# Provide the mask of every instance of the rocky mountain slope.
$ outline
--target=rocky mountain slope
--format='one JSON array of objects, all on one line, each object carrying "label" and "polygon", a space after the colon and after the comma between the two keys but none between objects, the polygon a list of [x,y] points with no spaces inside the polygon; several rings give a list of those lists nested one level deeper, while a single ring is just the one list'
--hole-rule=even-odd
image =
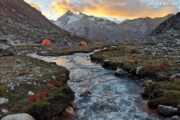
[{"label": "rocky mountain slope", "polygon": [[[114,36],[115,39],[115,34],[112,33],[117,33],[116,31],[118,30],[117,27],[115,27],[117,24],[108,20],[91,16],[87,16],[87,15],[81,13],[79,14],[75,14],[69,11],[66,14],[61,17],[55,22],[54,23],[64,29],[72,33],[73,34],[83,37],[92,41],[97,40],[104,41],[108,39],[109,41],[111,38],[111,36]],[[117,35],[116,38],[117,40]]]},{"label": "rocky mountain slope", "polygon": [[154,29],[163,21],[170,16],[166,16],[161,18],[153,18],[155,19],[147,18],[141,18],[133,20],[127,20],[119,24],[116,23],[105,19],[99,18],[92,16],[88,16],[84,14],[80,13],[81,14],[75,14],[69,11],[66,14],[61,17],[55,22],[54,23],[64,29],[72,33],[81,37],[84,37],[92,41],[97,40],[95,41],[112,42],[110,43],[117,42],[123,42],[126,40],[138,38],[143,37],[150,34],[152,31]]},{"label": "rocky mountain slope", "polygon": [[157,18],[150,18],[148,17],[144,18],[140,18],[132,20],[127,20],[123,22],[120,24],[119,25],[120,32],[119,32],[122,39],[127,39],[127,38],[131,40],[134,39],[136,39],[144,37],[149,36],[154,29],[163,21],[172,15],[166,15],[168,16]]},{"label": "rocky mountain slope", "polygon": [[180,31],[180,12],[178,13],[177,14],[170,17],[166,20],[161,23],[153,32],[152,34],[155,35],[157,35],[169,32],[169,33],[172,32],[170,33],[175,32],[173,33]]},{"label": "rocky mountain slope", "polygon": [[61,29],[53,24],[47,19],[38,11],[22,0],[0,0],[0,33],[1,39],[5,39],[18,43],[32,43],[40,41],[45,38],[55,40],[53,41],[61,40],[61,38],[66,37],[70,38],[71,39],[76,39],[76,37],[72,36],[67,32]]}]

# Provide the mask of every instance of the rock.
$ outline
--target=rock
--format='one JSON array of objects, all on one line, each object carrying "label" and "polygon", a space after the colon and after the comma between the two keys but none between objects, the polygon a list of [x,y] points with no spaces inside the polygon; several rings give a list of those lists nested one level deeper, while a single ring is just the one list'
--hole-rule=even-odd
[{"label": "rock", "polygon": [[75,114],[74,109],[70,106],[66,108],[64,112],[66,112],[64,113],[72,116],[76,115]]},{"label": "rock", "polygon": [[10,101],[6,98],[0,98],[0,105],[5,104],[6,104]]},{"label": "rock", "polygon": [[15,50],[13,46],[6,40],[3,39],[2,41],[0,38],[0,57],[3,56],[7,56],[14,55],[15,54]]},{"label": "rock", "polygon": [[136,68],[136,73],[138,76],[141,72],[142,70],[143,72],[144,68],[143,66],[140,66]]},{"label": "rock", "polygon": [[180,45],[180,40],[178,40],[176,44],[179,45]]},{"label": "rock", "polygon": [[142,85],[143,86],[148,86],[154,82],[151,80],[143,80]]},{"label": "rock", "polygon": [[126,73],[123,69],[118,67],[115,73],[115,76],[124,76]]},{"label": "rock", "polygon": [[31,91],[29,91],[28,94],[28,96],[31,96],[36,95]]},{"label": "rock", "polygon": [[84,92],[80,94],[80,97],[87,97],[91,96],[92,93],[88,90],[84,91]]},{"label": "rock", "polygon": [[162,43],[158,43],[157,47],[158,46],[159,47],[163,47],[163,44]]},{"label": "rock", "polygon": [[174,74],[170,76],[170,80],[175,80],[176,79],[176,75]]},{"label": "rock", "polygon": [[180,73],[176,73],[176,78],[180,78]]},{"label": "rock", "polygon": [[175,116],[171,117],[164,120],[180,120],[180,117],[178,116]]},{"label": "rock", "polygon": [[117,66],[122,66],[118,64],[120,63],[113,62],[109,60],[104,60],[103,65],[104,68],[115,70],[117,69]]},{"label": "rock", "polygon": [[161,115],[168,117],[170,117],[177,114],[178,113],[178,109],[170,106],[158,105],[158,110]]},{"label": "rock", "polygon": [[35,120],[33,117],[28,114],[24,113],[18,113],[20,114],[15,114],[9,115],[7,116],[2,118],[1,120]]},{"label": "rock", "polygon": [[175,73],[177,74],[174,74],[170,76],[170,80],[177,80],[175,79],[180,78],[180,73]]},{"label": "rock", "polygon": [[2,109],[2,111],[1,109],[2,113],[6,113],[5,114],[9,112],[7,109]]}]

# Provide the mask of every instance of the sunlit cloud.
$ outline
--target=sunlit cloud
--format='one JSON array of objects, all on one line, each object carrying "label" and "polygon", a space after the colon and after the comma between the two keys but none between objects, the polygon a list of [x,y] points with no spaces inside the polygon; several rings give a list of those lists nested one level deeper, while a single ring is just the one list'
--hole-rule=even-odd
[{"label": "sunlit cloud", "polygon": [[107,16],[118,18],[130,18],[149,17],[161,17],[171,13],[176,13],[178,10],[179,9],[175,6],[162,6],[156,7],[147,5],[147,3],[146,3],[141,0],[100,0],[79,0],[75,2],[72,0],[57,0],[53,2],[52,2],[51,6],[53,9],[53,11],[60,15],[61,15],[68,11],[69,10],[76,13],[82,12],[88,15],[92,15],[102,17],[109,17]]}]

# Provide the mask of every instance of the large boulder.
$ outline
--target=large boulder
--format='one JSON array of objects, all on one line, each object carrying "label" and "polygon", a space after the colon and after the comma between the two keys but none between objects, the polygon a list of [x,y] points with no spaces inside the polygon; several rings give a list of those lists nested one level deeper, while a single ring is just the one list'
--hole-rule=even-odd
[{"label": "large boulder", "polygon": [[35,120],[33,117],[28,114],[24,113],[20,113],[18,114],[14,114],[3,117],[1,120]]},{"label": "large boulder", "polygon": [[4,56],[8,56],[13,55],[15,54],[15,50],[13,46],[13,44],[12,46],[8,40],[1,39],[3,40],[0,39],[0,57]]},{"label": "large boulder", "polygon": [[121,68],[117,67],[117,70],[115,72],[115,76],[123,76],[127,74],[127,72],[126,72]]},{"label": "large boulder", "polygon": [[174,116],[174,115],[178,114],[178,109],[174,107],[161,105],[158,105],[158,110],[161,115],[168,117]]}]

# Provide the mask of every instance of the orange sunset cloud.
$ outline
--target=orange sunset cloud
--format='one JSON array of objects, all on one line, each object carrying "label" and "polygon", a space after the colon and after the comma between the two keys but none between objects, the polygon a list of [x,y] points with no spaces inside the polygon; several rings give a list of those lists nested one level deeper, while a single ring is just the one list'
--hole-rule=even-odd
[{"label": "orange sunset cloud", "polygon": [[61,15],[68,11],[69,10],[76,13],[82,12],[88,15],[92,15],[102,17],[107,17],[124,18],[128,18],[130,19],[142,17],[153,17],[151,18],[157,17],[161,17],[171,13],[176,13],[178,10],[178,8],[174,6],[162,6],[156,7],[147,5],[144,1],[143,3],[142,0],[106,0],[80,0],[80,2],[74,3],[70,0],[59,0],[52,2],[52,5],[51,5],[54,11],[60,15]]}]

